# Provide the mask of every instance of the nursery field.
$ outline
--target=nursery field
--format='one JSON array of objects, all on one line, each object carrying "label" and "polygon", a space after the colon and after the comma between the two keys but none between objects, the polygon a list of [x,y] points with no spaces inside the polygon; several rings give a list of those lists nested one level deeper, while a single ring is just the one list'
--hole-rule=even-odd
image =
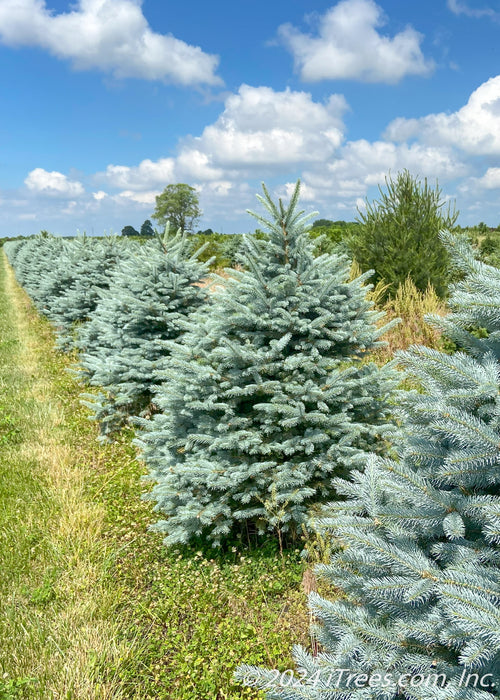
[{"label": "nursery field", "polygon": [[[271,217],[253,214],[269,231],[264,238],[244,237],[234,268],[209,278],[210,259],[201,260],[187,233],[156,235],[149,243],[81,237],[68,241],[46,234],[6,244],[0,272],[0,571],[0,699],[303,700],[390,698],[405,700],[489,700],[500,697],[500,575],[499,426],[500,272],[484,249],[462,232],[441,228],[439,193],[420,186],[405,171],[395,184],[410,195],[394,198],[398,206],[420,211],[416,226],[403,229],[391,213],[381,237],[378,214],[358,231],[360,258],[346,256],[342,246],[321,253],[304,213],[297,210],[300,182],[287,205],[274,203],[265,185],[259,201]],[[396,250],[408,241],[404,256],[374,257],[374,285],[366,285],[372,271],[360,272],[381,243]],[[407,268],[418,253],[422,264]]]},{"label": "nursery field", "polygon": [[154,518],[150,505],[137,496],[147,488],[140,480],[144,469],[136,459],[129,432],[123,431],[113,444],[99,445],[96,425],[88,420],[79,398],[81,387],[67,371],[73,358],[55,351],[52,327],[36,310],[17,282],[3,253],[0,266],[0,571],[0,698],[85,700],[111,698],[187,700],[257,698],[264,694],[233,683],[232,674],[241,661],[286,669],[292,662],[286,655],[295,642],[308,643],[308,615],[302,582],[305,566],[296,550],[279,555],[274,541],[263,547],[227,546],[223,551],[206,548],[164,548],[161,535],[145,531]]}]

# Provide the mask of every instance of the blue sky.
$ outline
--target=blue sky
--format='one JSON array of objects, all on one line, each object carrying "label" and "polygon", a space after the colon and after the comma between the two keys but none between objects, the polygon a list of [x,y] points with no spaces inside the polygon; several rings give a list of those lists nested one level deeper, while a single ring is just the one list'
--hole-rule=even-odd
[{"label": "blue sky", "polygon": [[184,3],[155,0],[0,0],[0,236],[35,233],[43,229],[69,236],[78,230],[99,234],[131,224],[137,227],[153,213],[155,196],[169,183],[186,182],[198,188],[204,216],[199,225],[228,233],[253,230],[255,226],[245,209],[257,207],[255,196],[263,179],[275,194],[286,198],[298,176],[303,182],[302,204],[306,210],[316,209],[322,218],[353,220],[367,197],[372,200],[387,174],[405,168],[440,185],[446,198],[456,199],[462,225],[484,221],[495,227],[500,221],[500,2],[473,0],[343,0],[336,2],[317,0],[188,0]]}]

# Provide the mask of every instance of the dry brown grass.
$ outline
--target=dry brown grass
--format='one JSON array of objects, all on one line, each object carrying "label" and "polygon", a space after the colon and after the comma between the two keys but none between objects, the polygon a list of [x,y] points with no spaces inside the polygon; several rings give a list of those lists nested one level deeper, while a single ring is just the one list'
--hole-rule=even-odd
[{"label": "dry brown grass", "polygon": [[218,268],[214,270],[212,274],[202,279],[199,283],[195,283],[195,286],[202,288],[208,288],[209,292],[212,293],[216,292],[224,287],[221,279],[231,279],[231,269],[242,272],[243,268],[241,265],[237,265],[232,268]]},{"label": "dry brown grass", "polygon": [[[385,317],[381,322],[381,326],[395,319],[400,319],[400,323],[395,326],[384,335],[382,339],[387,343],[386,347],[380,349],[373,355],[377,362],[385,362],[393,358],[395,351],[404,350],[413,344],[421,344],[434,348],[441,348],[441,332],[426,321],[424,316],[431,314],[443,317],[449,313],[445,303],[438,297],[430,284],[424,293],[417,289],[409,276],[404,283],[400,285],[394,297],[382,302],[387,287],[382,280],[367,295],[370,300],[374,302],[375,306],[385,312]],[[351,280],[362,274],[357,262],[353,261],[351,268]]]},{"label": "dry brown grass", "polygon": [[387,333],[383,338],[387,343],[387,347],[379,351],[378,356],[382,359],[391,359],[397,350],[404,350],[413,344],[421,344],[434,348],[441,348],[441,332],[425,320],[426,314],[432,314],[444,317],[449,312],[444,302],[438,297],[431,285],[423,292],[419,291],[409,277],[398,289],[395,297],[388,300],[382,307],[386,314],[386,320],[389,321],[396,318],[400,318],[401,322]]}]

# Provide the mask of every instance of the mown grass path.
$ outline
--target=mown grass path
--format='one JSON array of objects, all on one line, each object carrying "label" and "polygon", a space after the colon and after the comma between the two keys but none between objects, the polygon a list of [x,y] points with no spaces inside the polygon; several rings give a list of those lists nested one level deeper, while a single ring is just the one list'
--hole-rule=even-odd
[{"label": "mown grass path", "polygon": [[273,545],[248,552],[237,546],[224,553],[201,549],[165,550],[159,537],[146,531],[155,518],[149,505],[140,500],[142,466],[137,462],[126,431],[113,445],[100,446],[96,440],[96,426],[88,421],[79,401],[80,387],[67,371],[71,360],[53,350],[53,333],[48,323],[35,312],[2,253],[0,263],[0,699],[85,700],[107,698],[143,700],[217,700],[262,697],[251,690],[234,686],[230,676],[239,662],[288,667],[291,663],[283,653],[298,641],[307,642],[307,615],[300,584],[303,568],[295,552],[280,560]]}]

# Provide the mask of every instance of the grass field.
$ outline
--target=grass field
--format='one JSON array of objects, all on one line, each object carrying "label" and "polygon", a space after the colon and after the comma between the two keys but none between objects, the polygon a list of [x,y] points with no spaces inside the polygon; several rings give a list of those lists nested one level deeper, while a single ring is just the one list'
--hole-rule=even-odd
[{"label": "grass field", "polygon": [[89,422],[78,398],[81,388],[66,370],[71,360],[53,350],[53,336],[49,324],[37,314],[24,292],[18,286],[2,252],[0,256],[0,700],[126,698],[141,700],[214,700],[262,697],[252,690],[233,685],[231,677],[237,663],[256,663],[286,669],[292,662],[282,654],[296,642],[308,643],[308,615],[301,583],[305,567],[296,550],[280,557],[275,543],[253,548],[237,545],[222,553],[204,549],[165,550],[160,537],[146,530],[157,517],[139,496],[147,488],[141,480],[142,470],[125,431],[113,445],[98,445],[96,425]]}]

